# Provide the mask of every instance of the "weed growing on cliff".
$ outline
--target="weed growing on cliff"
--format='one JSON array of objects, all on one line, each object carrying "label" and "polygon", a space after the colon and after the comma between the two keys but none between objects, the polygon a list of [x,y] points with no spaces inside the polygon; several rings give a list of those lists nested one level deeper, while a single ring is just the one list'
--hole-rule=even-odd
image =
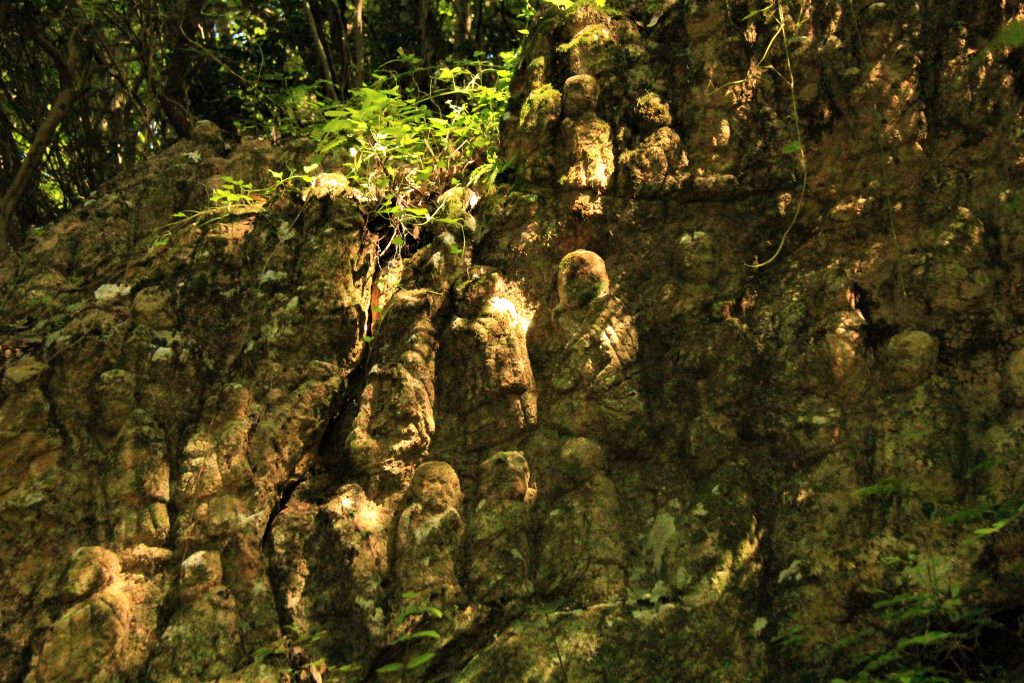
[{"label": "weed growing on cliff", "polygon": [[305,188],[304,195],[321,185],[343,190],[363,205],[366,215],[386,225],[381,255],[393,248],[397,252],[429,222],[442,220],[434,199],[452,186],[469,186],[484,194],[509,165],[498,156],[497,145],[499,120],[507,108],[512,71],[519,56],[518,51],[502,52],[496,61],[482,58],[433,69],[423,67],[415,56],[404,54],[375,73],[370,84],[354,90],[347,101],[308,106],[304,114],[317,120],[309,132],[318,142],[314,163],[287,174],[270,170],[276,182],[258,189],[251,183],[225,176],[204,209],[176,213],[152,246],[165,246],[174,228],[191,223],[203,225],[235,215],[259,213],[267,203],[284,191]]},{"label": "weed growing on cliff", "polygon": [[285,636],[265,646],[259,648],[252,654],[252,663],[258,665],[277,661],[280,665],[282,678],[297,675],[298,680],[321,681],[329,674],[339,675],[350,674],[358,669],[357,665],[330,666],[324,657],[309,660],[309,650],[316,650],[320,641],[326,636],[326,632],[304,633],[290,625],[285,627]]},{"label": "weed growing on cliff", "polygon": [[[794,138],[781,148],[782,154],[797,155],[801,176],[800,189],[792,215],[773,254],[766,261],[761,261],[756,258],[748,267],[758,269],[768,266],[776,260],[781,253],[789,234],[799,218],[804,204],[808,181],[807,161],[802,137],[796,93],[796,82],[791,60],[787,30],[787,17],[783,0],[776,0],[772,3],[747,15],[744,21],[760,17],[775,24],[775,29],[757,65],[763,67],[779,76],[785,83],[789,91]],[[781,44],[785,60],[786,72],[782,73],[769,61],[776,44]],[[795,17],[794,29],[799,31],[806,19],[806,8],[802,3],[798,8]],[[728,85],[743,83],[738,81]]]},{"label": "weed growing on cliff", "polygon": [[269,171],[275,182],[263,187],[255,188],[252,183],[225,175],[220,177],[220,185],[213,190],[207,207],[197,210],[177,212],[171,216],[172,220],[164,225],[162,231],[150,245],[150,249],[155,249],[166,245],[169,241],[173,230],[187,224],[192,224],[200,227],[235,216],[257,214],[263,211],[265,205],[283,192],[292,189],[300,184],[308,187],[313,184],[314,178],[310,175],[319,165],[315,163],[304,167],[302,173],[293,173],[286,176],[283,172]]},{"label": "weed growing on cliff", "polygon": [[591,4],[599,8],[604,8],[606,4],[606,0],[543,0],[544,3],[554,6],[562,10],[571,10],[581,5]]},{"label": "weed growing on cliff", "polygon": [[[911,551],[879,556],[877,565],[868,573],[881,572],[888,579],[861,587],[861,594],[870,598],[869,607],[857,614],[858,629],[830,644],[811,640],[812,629],[801,623],[779,633],[772,641],[785,651],[809,654],[812,661],[832,683],[947,683],[964,680],[984,680],[1001,672],[1009,652],[1011,659],[1024,643],[1024,624],[1011,624],[999,613],[1003,608],[987,602],[983,593],[955,582],[957,560],[923,551]],[[951,513],[940,517],[925,513],[940,530],[956,529],[955,537],[960,544],[977,545],[985,538],[998,534],[1024,516],[1024,504],[1017,503],[994,506],[988,500],[976,506],[954,508]],[[903,508],[919,502],[923,511],[932,504],[917,499],[904,479],[888,478],[854,491],[857,497],[867,499],[884,510]],[[1007,652],[993,652],[985,643],[995,637],[1004,641]],[[837,669],[847,672],[848,678],[830,678]]]},{"label": "weed growing on cliff", "polygon": [[410,238],[417,238],[421,227],[433,220],[438,208],[431,208],[431,199],[452,186],[467,185],[484,191],[508,165],[498,158],[496,144],[499,122],[508,102],[509,84],[517,52],[502,53],[497,63],[486,60],[465,62],[428,72],[426,88],[420,88],[424,70],[416,59],[406,54],[396,61],[398,70],[378,72],[372,85],[355,90],[350,100],[322,111],[324,122],[314,130],[324,162],[339,165],[357,199],[369,207],[371,213],[385,218],[390,228],[389,240],[382,252],[393,246],[398,249]]},{"label": "weed growing on cliff", "polygon": [[386,664],[376,669],[377,674],[392,674],[401,673],[401,682],[406,680],[407,672],[416,670],[424,666],[436,656],[436,652],[429,650],[416,653],[416,644],[424,642],[437,641],[442,637],[437,630],[416,628],[426,618],[439,619],[443,618],[443,612],[438,608],[428,603],[421,602],[421,597],[416,592],[407,592],[402,595],[405,605],[398,616],[399,621],[406,622],[406,631],[391,642],[389,646],[402,646],[403,655],[401,660]]},{"label": "weed growing on cliff", "polygon": [[[937,683],[949,681],[948,674],[962,667],[967,653],[976,646],[982,630],[992,624],[983,609],[965,605],[958,584],[942,588],[933,581],[912,590],[894,594],[881,593],[872,605],[873,614],[885,631],[890,647],[877,649],[870,648],[853,656],[853,663],[860,669],[850,681],[932,681]],[[829,649],[831,654],[841,654],[866,639],[869,632],[860,631],[837,642]],[[911,556],[905,560],[912,563],[918,559]],[[840,683],[845,679],[836,679],[836,683]]]}]

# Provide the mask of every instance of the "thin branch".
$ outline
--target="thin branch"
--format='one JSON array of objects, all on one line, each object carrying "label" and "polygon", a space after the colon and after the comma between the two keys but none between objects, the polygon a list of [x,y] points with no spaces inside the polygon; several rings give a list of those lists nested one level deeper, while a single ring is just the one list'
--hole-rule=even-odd
[{"label": "thin branch", "polygon": [[[55,62],[61,74],[62,87],[52,104],[49,112],[37,130],[25,158],[19,168],[12,183],[0,200],[0,257],[6,256],[9,248],[19,245],[23,240],[22,227],[14,228],[13,219],[17,205],[36,172],[57,129],[66,116],[79,87],[75,77],[81,56],[80,45],[86,26],[81,24],[74,28],[69,39],[66,59],[58,53]],[[33,37],[41,46],[45,43],[53,47],[40,33]]]},{"label": "thin branch", "polygon": [[310,31],[316,53],[320,62],[328,88],[329,93],[334,100],[339,100],[338,95],[335,85],[335,80],[321,37],[320,32],[317,26],[317,22],[310,5],[309,0],[303,0],[302,4]]}]

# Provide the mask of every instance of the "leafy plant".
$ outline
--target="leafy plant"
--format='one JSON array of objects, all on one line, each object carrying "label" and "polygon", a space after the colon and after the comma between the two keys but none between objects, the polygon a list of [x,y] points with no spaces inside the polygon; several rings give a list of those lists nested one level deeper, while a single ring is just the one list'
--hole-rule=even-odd
[{"label": "leafy plant", "polygon": [[399,621],[405,622],[405,632],[392,641],[391,645],[405,645],[402,660],[386,664],[376,669],[377,674],[402,673],[401,681],[406,681],[406,672],[421,668],[436,656],[436,652],[429,650],[416,652],[418,643],[440,640],[441,636],[437,630],[418,628],[425,618],[443,619],[443,612],[433,605],[418,602],[421,598],[416,592],[406,592],[402,596],[406,603],[398,616]]},{"label": "leafy plant", "polygon": [[255,188],[252,183],[224,175],[220,177],[220,184],[211,194],[209,205],[203,209],[177,212],[171,216],[173,220],[164,225],[161,234],[151,243],[150,248],[154,249],[164,246],[169,242],[173,229],[188,224],[192,224],[201,227],[214,222],[224,220],[234,215],[248,215],[262,213],[266,204],[286,190],[295,188],[300,183],[307,187],[313,184],[315,178],[309,174],[318,168],[319,164],[314,163],[304,167],[302,173],[292,173],[286,176],[283,172],[268,170],[275,182],[265,187]]},{"label": "leafy plant", "polygon": [[517,52],[501,53],[499,63],[483,60],[463,62],[428,72],[427,85],[423,90],[416,84],[423,71],[415,59],[405,54],[398,62],[406,70],[378,73],[371,85],[357,88],[348,102],[323,110],[324,121],[314,130],[324,162],[339,166],[357,197],[369,206],[369,212],[385,218],[390,230],[383,252],[390,247],[401,248],[409,238],[418,237],[419,229],[436,218],[437,208],[431,205],[433,198],[454,185],[468,185],[482,190],[492,185],[506,164],[498,158],[496,144],[499,121],[507,105],[509,84]]},{"label": "leafy plant", "polygon": [[[326,636],[326,632],[322,631],[311,633],[302,632],[290,625],[285,627],[285,636],[265,646],[259,648],[252,654],[252,663],[259,665],[275,660],[281,660],[290,656],[298,650],[305,656],[307,650],[314,650],[319,642]],[[282,662],[282,669],[292,670],[298,667],[299,679],[303,680],[322,681],[325,675],[351,673],[359,668],[355,665],[330,666],[325,657],[319,657],[295,666],[289,661]]]},{"label": "leafy plant", "polygon": [[[915,552],[881,556],[878,562],[899,575],[899,588],[864,587],[864,593],[872,597],[870,607],[856,618],[863,627],[831,643],[813,642],[805,625],[796,624],[772,639],[781,648],[808,652],[823,672],[832,675],[838,670],[845,670],[847,678],[831,678],[832,683],[874,683],[878,682],[939,683],[971,679],[990,672],[996,664],[986,660],[982,650],[983,636],[997,630],[1009,633],[996,619],[992,608],[951,579],[950,565],[947,561]],[[997,534],[1024,515],[1024,504],[1014,503],[994,507],[988,502],[971,507],[959,507],[950,514],[933,519],[936,524],[957,528],[962,543],[977,543],[978,539]],[[887,478],[856,490],[854,495],[884,505],[912,499],[913,492],[901,478]],[[1021,634],[1009,634],[1020,642]],[[979,520],[986,520],[985,526],[978,526]]]},{"label": "leafy plant", "polygon": [[[976,645],[983,629],[993,624],[983,608],[966,606],[957,584],[940,590],[934,584],[892,595],[883,594],[871,606],[888,637],[889,647],[868,649],[851,657],[858,672],[850,679],[834,678],[833,683],[848,681],[897,681],[911,683],[940,683],[952,680],[949,675],[961,668],[964,655]],[[866,639],[868,631],[860,631],[828,648],[830,655],[841,654]]]},{"label": "leafy plant", "polygon": [[586,4],[591,4],[600,8],[604,8],[607,0],[543,0],[544,3],[554,6],[562,10],[571,10],[578,6]]},{"label": "leafy plant", "polygon": [[[764,68],[780,77],[787,87],[789,94],[793,132],[793,139],[784,144],[780,151],[785,155],[796,155],[801,173],[800,189],[792,215],[773,254],[763,262],[756,258],[749,267],[755,269],[766,267],[775,261],[781,253],[789,234],[800,217],[806,195],[808,180],[807,160],[802,137],[796,93],[796,82],[790,54],[790,38],[787,32],[787,20],[794,19],[794,30],[799,31],[807,19],[806,7],[801,2],[794,17],[787,18],[784,0],[772,0],[769,4],[746,15],[744,21],[759,18],[774,25],[774,31],[761,57],[757,63],[758,68]],[[776,44],[781,45],[785,63],[785,74],[769,61]],[[724,87],[745,83],[741,80],[725,84]]]}]

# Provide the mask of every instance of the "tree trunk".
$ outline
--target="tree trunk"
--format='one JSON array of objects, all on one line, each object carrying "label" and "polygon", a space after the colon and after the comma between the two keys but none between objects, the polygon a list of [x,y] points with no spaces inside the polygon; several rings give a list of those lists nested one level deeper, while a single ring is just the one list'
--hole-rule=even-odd
[{"label": "tree trunk", "polygon": [[347,34],[344,13],[345,0],[326,0],[327,9],[326,10],[330,27],[330,36],[336,58],[336,62],[339,66],[335,75],[338,80],[338,88],[341,96],[346,98],[352,78],[351,58],[348,47]]},{"label": "tree trunk", "polygon": [[0,257],[6,256],[8,251],[22,244],[26,227],[18,225],[13,221],[18,203],[31,183],[35,178],[44,155],[58,128],[66,116],[73,100],[78,92],[83,79],[79,73],[81,54],[81,41],[86,27],[80,25],[74,29],[68,40],[66,55],[61,55],[52,44],[41,35],[34,36],[34,40],[55,60],[60,76],[61,88],[54,100],[47,115],[36,131],[27,153],[17,171],[11,184],[0,199]]},{"label": "tree trunk", "polygon": [[313,13],[309,0],[303,0],[303,7],[306,17],[308,26],[313,44],[322,69],[329,93],[336,102],[339,98],[335,83],[335,76],[331,68],[329,59],[326,52],[318,23]]},{"label": "tree trunk", "polygon": [[196,34],[205,0],[177,0],[165,23],[165,38],[170,45],[167,65],[163,75],[163,86],[159,94],[160,104],[166,118],[176,133],[183,138],[191,137],[192,118],[186,102],[187,98],[186,85],[188,72],[192,63],[190,51],[194,44]]},{"label": "tree trunk", "polygon": [[363,22],[363,12],[364,0],[355,0],[354,17],[354,53],[353,57],[354,63],[354,77],[353,81],[356,87],[360,87],[364,84],[366,76],[365,34]]}]

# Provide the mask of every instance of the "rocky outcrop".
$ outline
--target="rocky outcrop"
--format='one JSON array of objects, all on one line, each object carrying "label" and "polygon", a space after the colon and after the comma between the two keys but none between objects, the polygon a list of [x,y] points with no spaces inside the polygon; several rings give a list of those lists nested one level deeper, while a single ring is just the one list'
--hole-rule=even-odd
[{"label": "rocky outcrop", "polygon": [[501,140],[518,177],[474,206],[466,189],[445,195],[441,216],[388,262],[351,196],[288,196],[251,214],[173,216],[204,204],[202,189],[224,173],[258,180],[267,167],[300,166],[303,151],[249,140],[228,151],[214,134],[170,148],[138,173],[36,237],[21,262],[0,263],[0,453],[0,681],[368,679],[399,669],[425,680],[570,680],[805,681],[866,678],[1019,680],[1024,427],[1023,235],[1019,197],[1021,100],[1016,51],[983,48],[1020,7],[939,2],[927,14],[886,3],[839,4],[816,1],[754,13],[736,3],[614,3],[542,10],[525,46]]}]

